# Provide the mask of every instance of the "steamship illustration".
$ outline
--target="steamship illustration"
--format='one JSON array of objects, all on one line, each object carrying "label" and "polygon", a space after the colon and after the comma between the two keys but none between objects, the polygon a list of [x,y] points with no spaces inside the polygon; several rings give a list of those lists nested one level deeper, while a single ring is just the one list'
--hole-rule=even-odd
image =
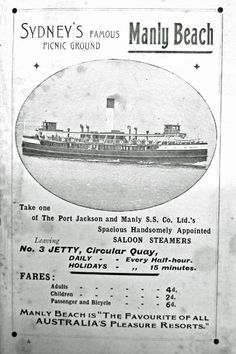
[{"label": "steamship illustration", "polygon": [[107,98],[106,111],[106,131],[92,131],[89,126],[80,124],[80,131],[63,130],[57,129],[57,122],[44,121],[41,127],[36,129],[35,135],[31,136],[23,135],[22,148],[23,155],[60,158],[69,159],[78,159],[112,161],[125,162],[147,162],[165,164],[190,164],[207,161],[208,147],[208,143],[198,139],[188,139],[186,134],[181,132],[180,124],[165,124],[163,133],[151,133],[147,131],[144,133],[138,133],[138,129],[134,127],[132,132],[131,126],[127,126],[127,132],[114,129],[114,118],[115,98]]}]

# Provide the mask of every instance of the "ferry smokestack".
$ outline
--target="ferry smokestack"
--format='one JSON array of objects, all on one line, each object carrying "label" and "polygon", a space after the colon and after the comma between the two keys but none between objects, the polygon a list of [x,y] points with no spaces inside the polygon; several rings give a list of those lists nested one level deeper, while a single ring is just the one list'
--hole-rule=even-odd
[{"label": "ferry smokestack", "polygon": [[138,131],[137,127],[134,127],[135,136],[135,140],[137,140],[137,129]]},{"label": "ferry smokestack", "polygon": [[131,126],[129,124],[127,127],[129,135],[129,140],[131,140]]},{"label": "ferry smokestack", "polygon": [[84,127],[81,123],[80,126],[81,132],[85,131],[84,130]]},{"label": "ferry smokestack", "polygon": [[106,109],[106,127],[107,131],[115,130],[114,129],[114,117],[115,99],[113,98],[107,98]]},{"label": "ferry smokestack", "polygon": [[89,132],[89,127],[90,126],[86,125],[87,132]]},{"label": "ferry smokestack", "polygon": [[146,140],[148,140],[149,131],[147,129],[146,134]]}]

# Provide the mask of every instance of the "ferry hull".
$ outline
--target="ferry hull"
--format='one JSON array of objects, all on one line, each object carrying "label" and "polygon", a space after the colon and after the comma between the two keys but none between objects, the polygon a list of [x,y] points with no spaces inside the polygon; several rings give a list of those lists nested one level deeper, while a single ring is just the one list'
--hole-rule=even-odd
[{"label": "ferry hull", "polygon": [[61,148],[27,142],[23,142],[22,147],[23,155],[54,158],[71,159],[99,160],[108,161],[116,160],[122,162],[131,162],[135,163],[142,162],[150,162],[164,164],[190,164],[207,161],[207,148],[203,147],[194,149],[173,149],[163,150],[159,149],[152,151],[123,151],[117,150],[107,151],[103,151],[92,149],[76,149],[68,147],[69,148]]}]

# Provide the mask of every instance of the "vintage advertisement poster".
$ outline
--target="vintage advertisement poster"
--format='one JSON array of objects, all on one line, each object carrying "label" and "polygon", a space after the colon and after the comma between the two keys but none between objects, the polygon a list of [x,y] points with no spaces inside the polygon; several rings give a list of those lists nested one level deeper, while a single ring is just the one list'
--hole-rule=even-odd
[{"label": "vintage advertisement poster", "polygon": [[234,78],[235,34],[232,29],[234,5],[231,1],[149,1],[126,2],[104,1],[1,1],[1,245],[0,353],[15,353],[236,353],[234,341],[235,287],[235,185],[233,177],[234,155],[234,122],[232,90]]}]

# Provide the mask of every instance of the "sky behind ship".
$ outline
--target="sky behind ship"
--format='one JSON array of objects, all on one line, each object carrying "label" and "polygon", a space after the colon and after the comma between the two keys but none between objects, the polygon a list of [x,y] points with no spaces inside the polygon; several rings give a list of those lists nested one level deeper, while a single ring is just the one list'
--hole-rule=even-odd
[{"label": "sky behind ship", "polygon": [[139,133],[145,133],[148,129],[150,133],[163,132],[163,124],[174,124],[179,123],[183,132],[187,133],[188,138],[200,138],[208,143],[210,156],[214,149],[216,137],[214,120],[209,108],[197,91],[181,79],[167,71],[154,66],[141,63],[123,60],[99,60],[68,68],[57,73],[45,81],[34,90],[25,102],[19,115],[18,124],[22,125],[22,120],[25,120],[25,132],[30,133],[40,126],[43,120],[54,121],[58,122],[58,128],[79,131],[80,124],[89,125],[91,130],[106,131],[106,97],[114,98],[116,102],[114,116],[114,128],[127,132],[127,126],[137,127]]}]

